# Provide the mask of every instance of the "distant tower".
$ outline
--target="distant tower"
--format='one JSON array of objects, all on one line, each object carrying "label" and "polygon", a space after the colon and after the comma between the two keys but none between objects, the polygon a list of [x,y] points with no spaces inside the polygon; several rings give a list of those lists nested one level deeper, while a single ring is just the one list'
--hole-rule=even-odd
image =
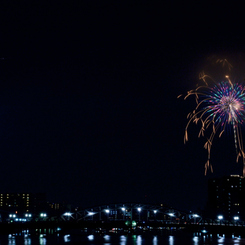
[{"label": "distant tower", "polygon": [[209,180],[208,187],[208,213],[211,218],[217,219],[218,215],[223,216],[224,220],[233,220],[235,216],[238,220],[245,220],[245,178],[241,176],[237,175],[229,175],[231,176],[212,179]]}]

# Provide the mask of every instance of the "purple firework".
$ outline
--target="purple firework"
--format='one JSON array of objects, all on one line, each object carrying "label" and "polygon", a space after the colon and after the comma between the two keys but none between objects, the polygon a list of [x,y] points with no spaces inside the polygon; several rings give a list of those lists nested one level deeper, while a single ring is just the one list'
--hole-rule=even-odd
[{"label": "purple firework", "polygon": [[240,125],[244,124],[245,114],[245,92],[244,94],[245,87],[239,84],[233,84],[227,75],[227,80],[213,85],[215,86],[209,86],[207,82],[204,79],[205,85],[197,87],[195,90],[188,91],[187,96],[186,94],[185,99],[192,95],[195,96],[197,105],[193,112],[189,113],[187,117],[189,120],[187,124],[185,129],[185,133],[184,142],[188,141],[188,135],[187,131],[190,124],[192,122],[196,123],[201,122],[201,128],[199,133],[199,137],[203,136],[208,127],[211,126],[212,130],[204,146],[208,153],[208,159],[205,165],[205,175],[209,166],[213,172],[212,167],[210,163],[210,153],[213,140],[216,132],[220,130],[219,137],[222,135],[228,124],[232,125],[234,134],[234,138],[235,146],[237,154],[237,162],[240,156],[242,157],[244,166],[243,169],[243,176],[245,176],[245,155],[243,150],[243,146],[241,130]]}]

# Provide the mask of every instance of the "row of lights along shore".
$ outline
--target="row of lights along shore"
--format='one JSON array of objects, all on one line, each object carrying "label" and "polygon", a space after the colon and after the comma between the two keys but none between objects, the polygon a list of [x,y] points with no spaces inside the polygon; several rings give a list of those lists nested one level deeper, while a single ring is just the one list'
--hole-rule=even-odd
[{"label": "row of lights along shore", "polygon": [[[22,222],[30,221],[31,217],[32,219],[32,214],[28,213],[24,214],[23,217],[17,217],[19,216],[15,213],[16,214],[9,214],[9,219],[13,221]],[[40,218],[46,218],[47,216],[47,214],[45,213],[40,213]]]},{"label": "row of lights along shore", "polygon": [[[219,221],[223,220],[224,220],[224,219],[223,215],[219,215],[217,216],[218,220],[221,220]],[[239,216],[234,216],[233,219],[234,221],[238,221],[240,219]]]},{"label": "row of lights along shore", "polygon": [[[96,214],[96,213],[92,211],[88,211],[88,215],[91,216]],[[110,209],[104,209],[104,211],[108,216],[110,212]],[[125,216],[126,209],[127,208],[123,207],[121,209],[123,212]],[[140,216],[140,212],[142,211],[142,208],[140,207],[138,207],[137,210],[139,213]],[[158,211],[159,210],[153,210],[153,212],[155,215]]]},{"label": "row of lights along shore", "polygon": [[[142,211],[142,208],[138,207],[137,210],[139,213]],[[124,212],[127,210],[125,209],[127,208],[123,207],[120,209]],[[111,211],[109,209],[105,209],[105,212],[108,213]],[[157,212],[157,210],[153,210],[154,214],[158,213]]]}]

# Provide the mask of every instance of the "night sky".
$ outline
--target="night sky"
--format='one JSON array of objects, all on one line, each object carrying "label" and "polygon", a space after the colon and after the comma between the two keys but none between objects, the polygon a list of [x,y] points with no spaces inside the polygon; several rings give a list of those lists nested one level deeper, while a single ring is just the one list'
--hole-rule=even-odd
[{"label": "night sky", "polygon": [[228,131],[223,137],[214,141],[211,158],[215,172],[204,177],[204,165],[208,154],[203,147],[206,138],[198,139],[198,126],[191,125],[188,144],[183,143],[186,122],[186,115],[195,108],[195,100],[185,101],[176,97],[195,87],[198,81],[198,75],[208,57],[232,57],[238,71],[235,76],[238,81],[244,81],[243,71],[244,53],[244,34],[240,24],[244,14],[240,6],[209,5],[204,1],[192,4],[163,1],[79,1],[1,1],[0,12],[0,166],[0,192],[45,192],[49,201],[70,203],[83,207],[122,202],[163,203],[182,210],[194,210],[205,207],[207,199],[207,183],[209,178],[241,172],[241,165],[235,163],[235,152],[232,133]]}]

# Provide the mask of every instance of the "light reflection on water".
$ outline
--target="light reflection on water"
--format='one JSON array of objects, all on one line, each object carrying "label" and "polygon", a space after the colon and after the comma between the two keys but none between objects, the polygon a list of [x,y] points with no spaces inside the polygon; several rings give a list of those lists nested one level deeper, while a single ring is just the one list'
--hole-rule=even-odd
[{"label": "light reflection on water", "polygon": [[120,238],[120,245],[126,245],[127,243],[127,237],[125,235],[121,235]]},{"label": "light reflection on water", "polygon": [[64,242],[70,242],[70,234],[66,234],[68,235],[64,235]]},{"label": "light reflection on water", "polygon": [[135,244],[139,245],[142,245],[142,239],[141,235],[138,235],[137,237],[137,241],[136,239],[137,243]]},{"label": "light reflection on water", "polygon": [[154,236],[153,239],[153,245],[157,245],[158,243],[157,236]]},{"label": "light reflection on water", "polygon": [[169,236],[169,245],[174,245],[174,236]]},{"label": "light reflection on water", "polygon": [[224,244],[225,240],[225,236],[223,235],[224,236],[219,236],[218,239],[218,244]]},{"label": "light reflection on water", "polygon": [[56,245],[69,244],[73,244],[74,239],[76,238],[76,244],[84,244],[85,241],[89,245],[109,245],[113,244],[124,245],[142,245],[146,244],[153,245],[182,245],[184,240],[185,244],[202,245],[218,244],[222,245],[229,244],[233,244],[240,245],[245,244],[245,239],[235,235],[227,236],[223,234],[219,234],[215,235],[207,234],[203,235],[200,233],[196,233],[192,235],[185,233],[180,235],[175,233],[170,235],[154,235],[150,234],[134,235],[127,235],[114,234],[110,235],[106,234],[102,235],[93,234],[89,235],[84,234],[84,235],[67,234],[63,235],[54,234],[50,235],[42,234],[31,234],[33,235],[28,234],[9,234],[6,238],[8,243],[4,243],[0,238],[0,245],[43,245],[52,244]]},{"label": "light reflection on water", "polygon": [[110,241],[110,236],[108,235],[104,235],[105,242],[106,241]]},{"label": "light reflection on water", "polygon": [[14,236],[10,234],[9,233],[8,240],[8,245],[12,245],[16,244],[15,240],[15,236]]},{"label": "light reflection on water", "polygon": [[24,245],[31,245],[31,238],[29,237],[25,237],[24,240]]},{"label": "light reflection on water", "polygon": [[94,239],[94,235],[90,235],[87,237],[89,241],[93,241]]},{"label": "light reflection on water", "polygon": [[199,237],[198,236],[194,236],[193,239],[194,245],[198,245],[199,239]]},{"label": "light reflection on water", "polygon": [[39,245],[46,245],[46,238],[44,234],[40,234],[39,237]]}]

